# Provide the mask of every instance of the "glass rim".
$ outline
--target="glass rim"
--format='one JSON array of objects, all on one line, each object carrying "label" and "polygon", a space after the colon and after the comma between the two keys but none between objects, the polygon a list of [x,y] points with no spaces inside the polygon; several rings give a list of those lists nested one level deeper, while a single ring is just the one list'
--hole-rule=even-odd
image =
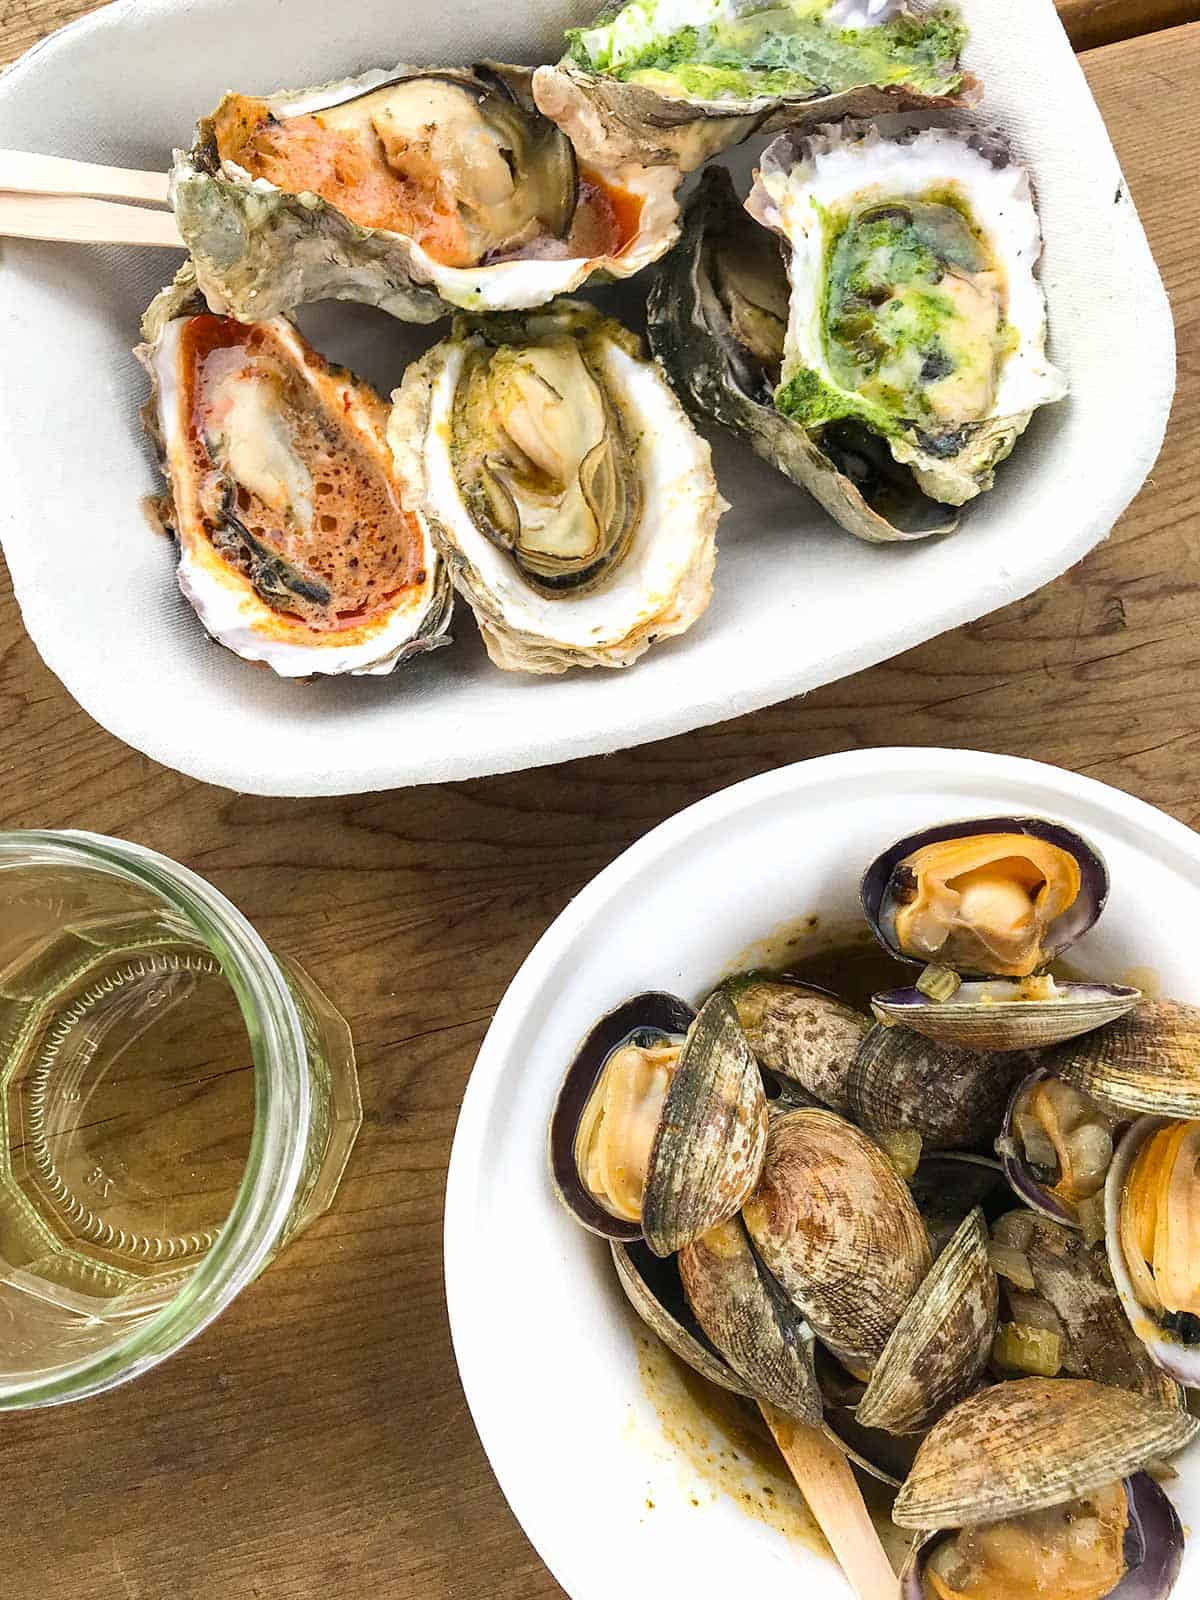
[{"label": "glass rim", "polygon": [[302,1175],[312,1110],[306,1047],[299,1012],[279,966],[259,934],[223,894],[190,869],[146,847],[84,830],[0,830],[0,868],[7,857],[27,854],[46,864],[99,866],[141,886],[186,918],[219,961],[237,999],[252,1052],[255,1092],[254,1121],[246,1163],[236,1197],[213,1245],[166,1305],[138,1327],[103,1350],[37,1379],[0,1383],[0,1410],[37,1407],[86,1398],[134,1378],[175,1352],[209,1325],[258,1273],[269,1258],[289,1215]]}]

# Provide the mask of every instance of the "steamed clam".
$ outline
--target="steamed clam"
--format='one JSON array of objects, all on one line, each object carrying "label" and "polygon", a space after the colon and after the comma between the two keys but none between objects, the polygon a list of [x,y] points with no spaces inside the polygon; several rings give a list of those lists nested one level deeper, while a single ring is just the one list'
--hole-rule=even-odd
[{"label": "steamed clam", "polygon": [[734,1006],[745,1036],[762,1068],[779,1082],[782,1105],[806,1099],[844,1114],[849,1108],[847,1087],[858,1049],[870,1026],[869,1019],[834,996],[805,984],[782,981],[769,974],[749,973],[730,980],[723,986]]},{"label": "steamed clam", "polygon": [[1063,397],[1067,386],[1046,355],[1046,313],[1041,287],[1034,272],[1042,241],[1027,176],[1001,143],[956,130],[928,129],[885,138],[873,126],[828,126],[809,136],[783,134],[765,151],[747,207],[754,217],[789,243],[790,314],[776,408],[807,430],[818,446],[829,425],[863,431],[884,446],[926,496],[959,507],[993,485],[996,466],[1008,456],[1038,407]]},{"label": "steamed clam", "polygon": [[848,1077],[847,1097],[852,1117],[876,1138],[905,1129],[919,1134],[926,1150],[990,1149],[1000,1129],[1012,1086],[1028,1067],[1023,1059],[938,1043],[919,1034],[877,1025],[864,1036]]},{"label": "steamed clam", "polygon": [[766,1144],[766,1100],[756,1065],[725,996],[714,994],[689,1023],[684,1003],[658,993],[636,997],[600,1021],[582,1044],[563,1081],[549,1134],[551,1171],[560,1199],[591,1230],[625,1242],[643,1236],[655,1255],[668,1256],[735,1215],[759,1178]]},{"label": "steamed clam", "polygon": [[398,67],[338,83],[258,97],[230,93],[198,126],[192,150],[176,154],[171,190],[177,219],[211,308],[245,320],[263,319],[315,299],[340,297],[375,305],[406,321],[433,322],[451,306],[497,310],[538,306],[595,276],[628,277],[668,250],[677,233],[673,175],[621,161],[603,169],[579,162],[569,140],[532,105],[529,69],[484,62],[471,69]]},{"label": "steamed clam", "polygon": [[527,317],[457,318],[452,334],[410,367],[394,399],[389,435],[401,483],[449,565],[453,581],[474,611],[492,661],[507,669],[551,674],[575,666],[626,667],[656,642],[688,630],[710,599],[717,521],[724,507],[711,468],[709,446],[695,433],[670,389],[632,334],[588,304],[564,301]]},{"label": "steamed clam", "polygon": [[977,86],[959,62],[967,34],[956,5],[915,0],[787,0],[748,8],[731,0],[632,0],[602,13],[591,26],[570,31],[567,53],[557,66],[537,69],[533,92],[542,111],[559,123],[586,157],[664,163],[686,173],[757,131],[805,119],[969,102]]},{"label": "steamed clam", "polygon": [[324,360],[284,316],[247,324],[208,313],[187,267],[173,286],[159,294],[146,315],[138,356],[152,377],[152,395],[144,415],[169,487],[158,514],[179,543],[178,584],[210,636],[233,652],[289,678],[325,674],[385,674],[406,659],[446,643],[453,600],[444,564],[398,483],[385,435],[386,407],[370,386]]},{"label": "steamed clam", "polygon": [[873,543],[917,538],[953,530],[959,515],[923,493],[907,467],[895,461],[883,440],[850,421],[833,422],[816,434],[775,406],[784,356],[789,291],[785,261],[776,236],[753,222],[738,200],[728,173],[722,168],[707,169],[686,205],[681,242],[665,260],[651,291],[647,316],[651,343],[681,396],[699,418],[716,420],[741,437],[761,457],[810,494],[848,531]]},{"label": "steamed clam", "polygon": [[1103,1234],[1103,1188],[1113,1153],[1115,1131],[1120,1119],[1110,1114],[1091,1097],[1041,1066],[1018,1084],[1010,1101],[997,1147],[1014,1190],[1025,1203],[1049,1217],[1074,1227],[1084,1227],[1092,1243]]},{"label": "steamed clam", "polygon": [[706,1380],[727,1391],[752,1399],[752,1392],[711,1343],[691,1311],[684,1296],[676,1258],[658,1258],[641,1240],[625,1243],[613,1239],[610,1246],[617,1278],[626,1296],[639,1318],[673,1354]]}]

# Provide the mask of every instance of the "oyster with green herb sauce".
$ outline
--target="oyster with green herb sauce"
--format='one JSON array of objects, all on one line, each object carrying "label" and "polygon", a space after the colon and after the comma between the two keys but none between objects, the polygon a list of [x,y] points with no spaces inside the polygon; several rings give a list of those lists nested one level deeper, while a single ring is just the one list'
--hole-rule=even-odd
[{"label": "oyster with green herb sauce", "polygon": [[805,138],[785,134],[765,150],[746,209],[788,241],[791,291],[782,373],[774,405],[820,446],[830,429],[854,431],[882,442],[924,495],[953,507],[993,486],[995,467],[1009,455],[1037,407],[1064,397],[1066,382],[1047,357],[1045,300],[1034,270],[1041,252],[1041,232],[1027,174],[996,138],[938,128],[886,138],[873,128],[844,123]]},{"label": "oyster with green herb sauce", "polygon": [[972,102],[978,86],[960,64],[968,33],[956,5],[920,0],[730,0],[631,0],[602,14],[591,27],[568,31],[566,54],[557,66],[538,68],[532,86],[540,110],[562,127],[582,156],[594,160],[631,160],[672,165],[686,173],[762,128],[780,128],[811,119]]}]

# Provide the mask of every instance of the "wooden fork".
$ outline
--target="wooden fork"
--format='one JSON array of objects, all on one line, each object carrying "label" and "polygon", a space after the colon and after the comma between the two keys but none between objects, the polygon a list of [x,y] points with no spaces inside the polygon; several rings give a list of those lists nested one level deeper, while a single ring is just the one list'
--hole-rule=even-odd
[{"label": "wooden fork", "polygon": [[[0,236],[88,243],[112,243],[179,248],[183,246],[173,215],[168,210],[150,209],[147,203],[165,206],[169,200],[166,174],[107,166],[33,153],[0,149]],[[129,206],[120,201],[142,202]]]}]

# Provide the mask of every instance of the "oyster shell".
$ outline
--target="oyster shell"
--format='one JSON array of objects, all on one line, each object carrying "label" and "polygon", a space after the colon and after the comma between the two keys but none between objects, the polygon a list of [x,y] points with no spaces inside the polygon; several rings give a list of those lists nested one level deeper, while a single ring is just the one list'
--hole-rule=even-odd
[{"label": "oyster shell", "polygon": [[538,68],[532,85],[540,109],[566,130],[584,157],[669,164],[686,173],[762,128],[772,129],[807,119],[971,103],[978,87],[959,62],[967,34],[956,6],[916,0],[792,0],[755,9],[727,0],[633,0],[606,8],[590,27],[569,31],[567,53],[556,66]]},{"label": "oyster shell", "polygon": [[452,334],[409,368],[395,398],[388,432],[401,482],[449,564],[453,581],[473,609],[492,660],[501,668],[551,674],[575,666],[629,666],[654,643],[687,631],[710,599],[716,523],[724,507],[711,469],[709,445],[696,434],[668,386],[632,334],[588,304],[563,301],[522,318],[456,319]]},{"label": "oyster shell", "polygon": [[648,303],[648,331],[656,355],[694,415],[719,422],[744,439],[757,454],[814,497],[844,529],[872,543],[916,538],[954,530],[959,515],[920,491],[909,468],[894,461],[884,441],[847,418],[814,433],[776,408],[788,314],[788,280],[783,256],[774,234],[754,223],[738,200],[728,171],[715,166],[704,173],[685,207],[682,237],[657,274]]},{"label": "oyster shell", "polygon": [[871,126],[825,127],[809,137],[783,134],[764,153],[746,209],[789,241],[790,314],[777,408],[820,438],[830,424],[849,421],[879,438],[931,498],[957,507],[992,487],[996,466],[1009,455],[1037,407],[1064,397],[1066,382],[1046,357],[1046,303],[1034,269],[1041,250],[1041,233],[1027,174],[999,139],[936,127],[886,138]]},{"label": "oyster shell", "polygon": [[262,319],[319,298],[342,298],[375,305],[406,321],[431,322],[448,308],[510,310],[541,305],[597,276],[628,277],[668,250],[678,233],[674,175],[628,162],[580,166],[568,139],[535,110],[528,69],[487,62],[470,69],[399,66],[341,82],[257,98],[231,93],[198,125],[192,149],[177,152],[170,187],[177,220],[211,308],[245,320]]},{"label": "oyster shell", "polygon": [[179,541],[178,585],[212,638],[245,659],[266,664],[282,676],[387,674],[401,661],[446,643],[453,599],[445,567],[420,520],[409,510],[397,482],[385,435],[386,407],[370,386],[324,360],[283,316],[249,325],[208,313],[187,266],[146,312],[138,357],[151,376],[152,395],[143,417],[159,453],[169,490],[159,507],[160,518]]}]

